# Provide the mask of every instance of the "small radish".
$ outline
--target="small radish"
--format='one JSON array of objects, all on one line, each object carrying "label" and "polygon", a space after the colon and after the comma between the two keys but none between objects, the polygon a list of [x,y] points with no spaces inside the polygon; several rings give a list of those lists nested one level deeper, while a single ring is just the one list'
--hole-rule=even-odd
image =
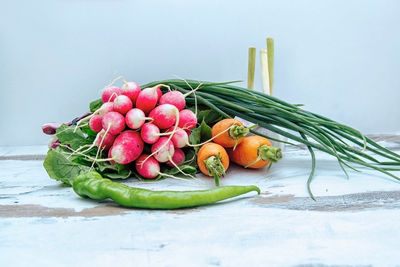
[{"label": "small radish", "polygon": [[159,96],[157,91],[157,87],[152,87],[150,88],[146,88],[141,91],[138,96],[136,100],[136,107],[140,109],[146,114],[148,114],[157,104]]},{"label": "small radish", "polygon": [[139,175],[140,175],[144,178],[149,179],[153,179],[157,177],[160,173],[160,166],[157,160],[156,161],[153,157],[149,157],[146,161],[147,156],[149,155],[143,154],[136,160],[135,165],[136,169]]},{"label": "small radish", "polygon": [[158,85],[160,86],[157,86],[156,90],[158,98],[158,102],[159,101],[162,95],[162,92],[160,88],[162,86]]},{"label": "small radish", "polygon": [[128,144],[120,144],[118,145],[113,145],[110,151],[111,156],[110,161],[115,161],[116,163],[123,164],[127,164],[134,161],[135,159],[131,152],[130,154],[130,149]]},{"label": "small radish", "polygon": [[102,117],[99,115],[94,115],[94,116],[90,118],[89,122],[89,126],[93,131],[97,133],[101,131],[102,129]]},{"label": "small radish", "polygon": [[138,132],[131,130],[126,130],[122,132],[115,138],[114,144],[134,143],[136,144],[136,148],[142,151],[144,144],[140,136],[139,132]]},{"label": "small radish", "polygon": [[[185,160],[185,155],[183,151],[179,148],[175,148],[175,150],[174,154],[171,159],[166,164],[169,166],[174,167],[176,165],[181,165]],[[172,161],[176,164],[174,164],[170,161]]]},{"label": "small radish", "polygon": [[107,102],[103,104],[102,105],[96,112],[97,113],[102,117],[109,112],[113,111],[113,106],[114,106],[112,102]]},{"label": "small radish", "polygon": [[183,129],[192,129],[196,126],[197,122],[197,120],[196,116],[192,111],[188,109],[184,109],[179,112],[179,122],[178,126]]},{"label": "small radish", "polygon": [[[96,138],[96,140],[95,145],[101,149],[106,150],[107,150],[112,146],[115,139],[115,136],[109,133],[107,133],[107,135],[105,130],[101,130],[98,134],[98,138]],[[100,146],[101,143],[101,148]]]},{"label": "small radish", "polygon": [[134,108],[130,110],[126,113],[125,120],[127,126],[132,129],[139,129],[143,125],[146,120],[153,120],[150,118],[146,117],[144,112],[140,109],[138,108]]},{"label": "small radish", "polygon": [[152,153],[155,153],[154,156],[155,159],[160,162],[166,162],[171,159],[174,154],[174,146],[172,142],[166,137],[161,137],[157,142],[152,145],[151,150]]},{"label": "small radish", "polygon": [[102,125],[104,130],[109,131],[109,133],[113,135],[116,135],[125,129],[125,120],[124,116],[117,112],[112,111],[104,115],[103,119],[102,120]]},{"label": "small radish", "polygon": [[[109,158],[113,157],[111,155],[112,146],[108,151],[108,158]],[[108,161],[110,162],[110,164],[114,165],[117,163],[113,160]]]},{"label": "small radish", "polygon": [[47,123],[42,126],[42,129],[43,133],[47,134],[48,135],[52,135],[56,134],[56,130],[63,124],[59,123],[53,122],[55,123]]},{"label": "small radish", "polygon": [[153,123],[161,129],[165,129],[169,128],[175,124],[177,119],[179,115],[179,113],[178,109],[174,106],[170,104],[163,104],[156,107],[150,112],[149,117],[153,118],[154,119]]},{"label": "small radish", "polygon": [[125,82],[121,88],[121,94],[126,96],[129,97],[133,104],[134,105],[136,104],[136,100],[141,90],[140,86],[137,83],[133,82]]},{"label": "small radish", "polygon": [[159,104],[171,104],[177,107],[179,111],[183,110],[185,107],[186,103],[185,98],[189,95],[193,93],[200,88],[201,84],[198,84],[200,85],[196,88],[184,94],[178,91],[170,91],[161,96],[159,100]]},{"label": "small radish", "polygon": [[160,130],[157,126],[152,123],[145,123],[141,128],[141,136],[144,142],[148,144],[153,144],[159,140],[160,136]]},{"label": "small radish", "polygon": [[[176,149],[177,148],[181,148],[186,146],[189,142],[189,138],[185,130],[181,129],[182,128],[177,127],[171,139]],[[172,127],[166,132],[170,132],[174,131],[174,127]]]},{"label": "small radish", "polygon": [[119,95],[114,99],[113,106],[114,111],[121,113],[123,115],[125,115],[128,111],[132,109],[133,105],[131,99],[127,96],[123,95]]},{"label": "small radish", "polygon": [[129,130],[121,133],[115,140],[111,150],[111,159],[120,164],[127,164],[137,159],[141,154],[143,152],[144,144],[138,132],[133,131]]},{"label": "small radish", "polygon": [[102,93],[102,102],[105,103],[109,102],[113,102],[116,97],[121,94],[121,89],[115,86],[110,86],[106,88],[105,88]]},{"label": "small radish", "polygon": [[170,91],[161,96],[160,101],[159,99],[159,104],[169,104],[173,105],[178,108],[179,111],[185,108],[186,103],[185,98],[185,97],[181,92],[177,91]]}]

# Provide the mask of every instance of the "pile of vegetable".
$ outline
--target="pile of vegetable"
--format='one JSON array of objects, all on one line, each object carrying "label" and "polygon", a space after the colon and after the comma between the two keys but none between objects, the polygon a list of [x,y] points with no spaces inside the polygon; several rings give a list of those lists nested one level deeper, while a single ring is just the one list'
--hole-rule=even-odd
[{"label": "pile of vegetable", "polygon": [[[108,179],[124,179],[132,177],[142,180],[156,180],[167,177],[182,179],[193,178],[198,171],[215,178],[215,185],[219,186],[219,180],[225,173],[231,161],[246,168],[261,168],[279,160],[282,156],[280,149],[271,145],[269,139],[294,145],[305,144],[310,152],[312,160],[312,169],[306,185],[311,196],[314,200],[310,187],[315,168],[314,148],[335,156],[347,176],[346,167],[356,171],[355,165],[376,170],[399,180],[391,171],[399,171],[400,156],[376,143],[351,127],[341,124],[317,114],[304,110],[298,105],[293,105],[266,94],[232,85],[233,82],[218,83],[181,80],[169,80],[154,82],[142,86],[124,80],[121,88],[111,84],[102,91],[101,98],[90,103],[90,112],[66,124],[47,124],[42,127],[44,133],[54,134],[44,165],[50,177],[72,186],[77,194],[95,199],[110,198],[124,206],[147,208],[177,208],[207,204],[254,190],[259,192],[258,187],[221,187],[204,191],[194,191],[174,192],[162,191],[154,192],[143,189],[133,189]],[[253,126],[260,126],[296,142],[284,141],[264,135],[256,130]],[[202,201],[188,201],[189,196],[198,196]],[[244,127],[242,120],[254,123],[252,127]]]}]

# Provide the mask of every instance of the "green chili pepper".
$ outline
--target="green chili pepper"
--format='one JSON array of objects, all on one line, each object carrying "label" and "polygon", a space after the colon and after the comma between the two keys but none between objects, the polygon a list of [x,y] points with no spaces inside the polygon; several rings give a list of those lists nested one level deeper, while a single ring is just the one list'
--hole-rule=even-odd
[{"label": "green chili pepper", "polygon": [[260,189],[256,186],[224,186],[208,190],[186,191],[154,191],[145,189],[130,187],[126,185],[118,183],[102,177],[99,173],[93,171],[84,173],[75,178],[73,182],[73,190],[80,196],[100,200],[110,198],[120,205],[127,207],[131,207],[153,209],[173,209],[191,207],[210,204],[226,199],[241,195],[253,191],[260,193]]}]

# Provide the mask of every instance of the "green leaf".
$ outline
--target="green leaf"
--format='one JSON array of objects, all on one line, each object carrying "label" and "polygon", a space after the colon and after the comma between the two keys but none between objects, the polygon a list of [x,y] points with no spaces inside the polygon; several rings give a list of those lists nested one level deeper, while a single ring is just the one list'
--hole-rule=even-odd
[{"label": "green leaf", "polygon": [[90,112],[94,112],[95,111],[99,108],[100,108],[102,104],[103,104],[102,99],[99,99],[92,101],[89,106],[90,108]]},{"label": "green leaf", "polygon": [[[200,127],[198,127],[193,129],[192,130],[191,135],[189,137],[190,144],[195,145],[200,143],[201,142],[200,139],[201,141]],[[195,147],[196,152],[198,148],[199,147]]]},{"label": "green leaf", "polygon": [[[196,154],[194,148],[190,147],[185,147],[187,148],[183,148],[183,149],[185,156],[185,162],[190,162],[194,161],[195,159]],[[190,163],[189,163],[189,165],[193,165]]]},{"label": "green leaf", "polygon": [[161,175],[159,175],[153,179],[148,179],[144,178],[139,174],[135,171],[132,172],[136,178],[140,181],[145,182],[153,182],[158,181],[164,179],[165,179],[165,177]]},{"label": "green leaf", "polygon": [[87,134],[89,138],[90,140],[90,138],[94,140],[97,134],[97,133],[92,130],[88,125],[84,125],[86,126],[81,127],[81,131],[85,134]]},{"label": "green leaf", "polygon": [[212,134],[211,133],[211,127],[207,125],[205,121],[203,120],[199,127],[200,129],[200,141],[203,142],[207,141],[207,140],[211,139]]},{"label": "green leaf", "polygon": [[209,125],[211,125],[220,120],[224,118],[218,113],[210,109],[206,109],[204,110],[199,111],[197,117],[198,121],[204,121]]},{"label": "green leaf", "polygon": [[[71,162],[86,166],[90,167],[92,165],[92,161],[83,156],[79,155],[71,155],[69,159]],[[71,153],[70,151],[62,149],[63,150],[67,152],[67,153]],[[59,147],[55,149],[58,151],[60,151]]]},{"label": "green leaf", "polygon": [[56,134],[57,137],[62,144],[66,145],[70,145],[71,148],[75,150],[81,146],[89,144],[90,144],[94,141],[90,138],[87,138],[83,132],[78,128],[75,130],[76,126],[68,126],[64,124],[57,129]]},{"label": "green leaf", "polygon": [[120,164],[118,164],[112,165],[111,163],[107,162],[97,162],[96,165],[97,163],[97,168],[100,173],[102,173],[108,171],[113,171],[118,172],[118,166],[116,166]]},{"label": "green leaf", "polygon": [[[194,145],[199,144],[202,142],[209,140],[211,137],[211,127],[207,125],[207,123],[203,120],[199,127],[193,128],[191,134],[189,137],[189,142]],[[201,148],[197,146],[195,148],[194,146],[195,153],[196,152]]]},{"label": "green leaf", "polygon": [[106,172],[102,173],[103,176],[112,179],[126,179],[130,177],[132,173],[129,169],[126,169],[117,173],[110,172]]},{"label": "green leaf", "polygon": [[50,177],[51,178],[69,185],[72,185],[73,179],[74,179],[83,172],[89,171],[89,167],[75,163],[66,158],[67,157],[60,152],[53,149],[49,150],[45,159],[43,165],[47,172]]},{"label": "green leaf", "polygon": [[[198,170],[194,167],[189,165],[180,165],[179,168],[184,172],[190,174],[195,174],[197,171]],[[172,175],[182,175],[183,177],[183,174],[175,167],[176,168],[168,169],[163,170],[164,173]]]},{"label": "green leaf", "polygon": [[128,178],[132,175],[132,171],[129,169],[127,165],[118,164],[114,164],[114,165],[108,162],[99,162],[98,161],[96,170],[100,173],[105,177],[113,179],[126,179]]}]

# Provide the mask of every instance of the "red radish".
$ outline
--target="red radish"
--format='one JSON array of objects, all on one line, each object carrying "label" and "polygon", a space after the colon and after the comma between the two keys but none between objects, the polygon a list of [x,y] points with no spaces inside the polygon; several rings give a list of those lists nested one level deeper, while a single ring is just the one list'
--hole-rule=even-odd
[{"label": "red radish", "polygon": [[188,136],[192,135],[191,134],[191,130],[187,129],[184,129]]},{"label": "red radish", "polygon": [[[176,149],[177,148],[181,148],[186,146],[189,142],[189,138],[185,130],[181,129],[182,128],[177,127],[171,139]],[[173,132],[175,127],[172,127],[166,132]]]},{"label": "red radish", "polygon": [[157,126],[152,123],[145,123],[141,128],[141,136],[144,142],[149,144],[153,144],[159,140],[160,136],[159,137],[160,131],[160,130]]},{"label": "red radish", "polygon": [[54,149],[61,145],[61,143],[54,134],[53,138],[48,145],[48,147]]},{"label": "red radish", "polygon": [[[112,146],[108,151],[108,158],[109,158],[113,157],[111,155]],[[117,163],[113,160],[108,161],[110,162],[110,164],[114,165]]]},{"label": "red radish", "polygon": [[157,104],[159,96],[158,97],[157,87],[152,87],[150,88],[146,88],[141,91],[138,96],[136,102],[136,107],[140,109],[146,114],[148,114]]},{"label": "red radish", "polygon": [[185,97],[181,92],[177,91],[170,91],[161,96],[160,101],[159,99],[159,104],[169,104],[173,105],[178,108],[179,111],[185,108],[186,103],[185,98]]},{"label": "red radish", "polygon": [[162,86],[157,86],[156,93],[157,91],[158,101],[161,97],[162,95],[162,92],[160,88]]},{"label": "red radish", "polygon": [[[174,167],[176,165],[181,165],[185,160],[185,155],[183,151],[179,148],[175,148],[175,150],[174,154],[171,159],[166,164],[169,166]],[[173,163],[171,162],[172,160],[173,162]],[[174,163],[176,164],[173,164]]]},{"label": "red radish", "polygon": [[[109,133],[107,133],[106,135],[105,130],[101,130],[98,134],[98,138],[96,138],[96,140],[95,145],[101,149],[106,150],[107,150],[112,146],[115,139],[115,136]],[[101,143],[101,148],[100,146]]]},{"label": "red radish", "polygon": [[146,117],[144,113],[141,109],[137,108],[134,108],[127,112],[127,113],[125,117],[125,121],[128,127],[132,129],[139,129],[144,124],[145,120],[150,120],[151,118]]},{"label": "red radish", "polygon": [[107,131],[108,130],[110,134],[115,135],[116,135],[125,129],[125,120],[124,116],[117,112],[112,111],[104,115],[102,122],[103,129]]},{"label": "red radish", "polygon": [[149,117],[150,117],[154,119],[153,123],[161,129],[165,129],[169,128],[175,124],[178,117],[178,113],[179,113],[178,109],[174,106],[170,104],[163,104],[156,107],[150,112]]},{"label": "red radish", "polygon": [[199,84],[199,86],[191,91],[188,92],[184,94],[178,91],[170,91],[161,96],[161,97],[159,100],[159,104],[171,104],[177,107],[179,111],[180,110],[183,110],[185,107],[186,103],[185,98],[189,95],[193,93],[200,88],[201,84]]},{"label": "red radish", "polygon": [[157,177],[160,173],[160,166],[157,160],[156,161],[153,157],[149,157],[146,161],[147,156],[149,155],[143,154],[136,160],[135,166],[138,173],[140,175],[144,178],[149,179],[153,179]]},{"label": "red radish", "polygon": [[136,104],[136,100],[141,90],[140,86],[137,83],[133,82],[125,82],[123,86],[121,88],[121,94],[126,96],[129,97],[133,104],[134,105]]},{"label": "red radish", "polygon": [[196,126],[197,122],[197,120],[196,116],[192,111],[188,109],[184,109],[179,112],[179,122],[178,126],[183,129],[192,129]]},{"label": "red radish", "polygon": [[121,89],[115,86],[110,86],[106,88],[105,88],[102,93],[102,102],[104,103],[109,102],[113,102],[116,97],[121,94]]},{"label": "red radish", "polygon": [[120,164],[127,164],[137,159],[141,154],[143,152],[144,144],[138,132],[128,130],[121,133],[115,140],[111,150],[111,159]]},{"label": "red radish", "polygon": [[110,151],[111,156],[110,161],[115,161],[116,163],[123,164],[127,164],[132,162],[135,160],[130,149],[128,144],[120,144],[118,145],[113,145]]},{"label": "red radish", "polygon": [[127,96],[123,95],[119,95],[114,99],[113,106],[114,111],[121,113],[123,115],[125,115],[128,111],[132,109],[133,105],[131,99]]},{"label": "red radish", "polygon": [[102,105],[96,112],[97,113],[102,117],[109,112],[113,111],[113,106],[114,106],[112,102],[108,102],[103,104]]},{"label": "red radish", "polygon": [[90,118],[89,122],[89,126],[93,131],[97,133],[101,131],[102,129],[102,117],[99,115],[94,115],[94,116]]},{"label": "red radish", "polygon": [[152,153],[155,153],[154,156],[155,159],[160,162],[166,162],[170,159],[171,159],[174,154],[174,147],[172,142],[166,137],[161,137],[157,142],[152,145],[151,150]]},{"label": "red radish", "polygon": [[115,138],[114,144],[134,143],[136,144],[137,149],[142,150],[144,145],[144,144],[140,136],[139,132],[138,132],[131,130],[126,130],[122,132]]},{"label": "red radish", "polygon": [[43,133],[47,134],[48,135],[52,135],[56,134],[56,130],[63,124],[59,123],[53,122],[55,123],[47,123],[42,126],[42,129]]}]

